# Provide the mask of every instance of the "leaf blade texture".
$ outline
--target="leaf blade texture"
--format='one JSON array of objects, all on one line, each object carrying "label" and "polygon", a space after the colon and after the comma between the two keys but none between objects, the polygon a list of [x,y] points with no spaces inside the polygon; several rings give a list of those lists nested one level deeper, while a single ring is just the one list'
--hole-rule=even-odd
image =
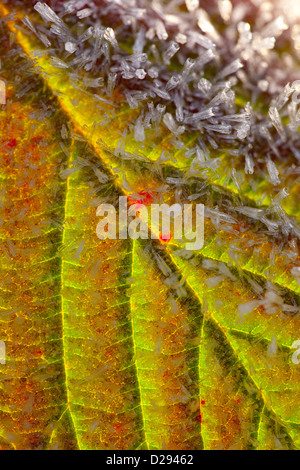
[{"label": "leaf blade texture", "polygon": [[[207,449],[298,449],[300,445],[299,384],[300,367],[292,362],[293,344],[299,335],[299,150],[297,109],[291,102],[293,88],[274,79],[273,92],[266,96],[263,78],[255,85],[247,86],[242,70],[261,48],[271,70],[276,67],[269,52],[288,27],[274,6],[274,22],[252,34],[247,25],[261,11],[259,6],[237,9],[238,25],[221,7],[218,15],[223,27],[213,27],[211,21],[217,14],[213,6],[184,5],[173,14],[157,6],[162,22],[155,22],[153,10],[135,12],[138,26],[144,21],[132,45],[122,34],[124,25],[114,29],[115,2],[92,2],[91,10],[81,12],[59,3],[57,13],[39,1],[35,7],[29,2],[0,3],[2,46],[1,77],[6,85],[6,104],[0,110],[1,147],[0,200],[0,339],[6,343],[7,363],[0,366],[0,449],[202,450]],[[128,202],[182,204],[202,202],[205,206],[205,242],[202,250],[188,252],[182,240],[98,240],[96,208],[102,203],[117,204],[119,196],[127,196]],[[235,31],[235,59],[229,55],[221,70],[210,64],[222,50],[221,33],[225,26]],[[174,42],[166,42],[173,29],[194,14],[191,36],[183,29]],[[187,40],[201,52],[197,62],[184,49]],[[97,70],[100,50],[103,63],[115,61],[109,73]],[[102,6],[104,28],[91,27]],[[291,45],[285,37],[275,51],[279,55]],[[283,79],[293,77],[292,65]],[[94,45],[85,53],[86,44]]]}]

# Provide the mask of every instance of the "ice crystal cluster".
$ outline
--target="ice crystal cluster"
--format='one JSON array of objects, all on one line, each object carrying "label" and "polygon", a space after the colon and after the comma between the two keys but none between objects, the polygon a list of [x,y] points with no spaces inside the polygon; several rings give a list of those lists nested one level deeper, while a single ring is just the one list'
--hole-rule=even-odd
[{"label": "ice crystal cluster", "polygon": [[[300,327],[299,197],[300,193],[300,0],[56,0],[42,1],[1,0],[0,87],[6,94],[0,104],[0,340],[4,357],[0,362],[0,449],[291,449],[300,448],[300,373],[298,344]],[[205,204],[204,248],[189,253],[181,241],[171,237],[154,240],[99,240],[96,235],[97,209],[102,202],[117,206],[120,196],[126,196],[129,204]]]},{"label": "ice crystal cluster", "polygon": [[[50,48],[53,64],[68,71],[75,87],[79,81],[99,99],[94,90],[98,90],[110,97],[117,86],[131,109],[138,109],[135,120],[126,131],[132,133],[137,143],[147,141],[147,130],[159,126],[171,132],[174,150],[185,148],[186,165],[194,176],[205,174],[204,168],[218,168],[220,153],[226,153],[238,158],[244,167],[244,173],[250,175],[263,172],[275,188],[280,188],[272,208],[278,220],[268,223],[264,211],[243,207],[240,211],[251,218],[262,221],[270,231],[279,231],[299,237],[299,229],[285,215],[278,205],[288,194],[285,181],[281,182],[278,164],[293,155],[291,172],[297,173],[300,159],[300,139],[298,130],[300,121],[299,101],[300,2],[238,1],[221,0],[217,1],[137,1],[133,0],[90,2],[72,0],[57,3],[55,11],[45,3],[37,2],[35,8],[45,23],[38,33],[28,18],[24,22]],[[233,168],[233,179],[238,187]],[[191,139],[194,145],[186,144]]]}]

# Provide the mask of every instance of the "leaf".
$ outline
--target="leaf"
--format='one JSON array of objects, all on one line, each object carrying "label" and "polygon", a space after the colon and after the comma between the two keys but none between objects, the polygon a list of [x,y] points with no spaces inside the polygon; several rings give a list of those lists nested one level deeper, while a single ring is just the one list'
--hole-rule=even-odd
[{"label": "leaf", "polygon": [[[7,345],[7,365],[0,366],[1,404],[0,447],[6,449],[292,449],[300,446],[298,402],[299,368],[290,360],[299,328],[299,284],[293,270],[298,264],[299,182],[293,156],[276,164],[283,184],[290,194],[283,202],[284,212],[273,201],[278,196],[263,165],[241,183],[241,162],[229,152],[215,152],[220,161],[217,168],[194,169],[184,153],[195,143],[197,132],[186,138],[183,148],[175,150],[174,136],[161,126],[148,132],[146,141],[139,145],[129,127],[134,126],[139,113],[126,105],[123,91],[117,88],[112,97],[88,91],[82,74],[79,84],[50,53],[38,50],[41,45],[19,20],[25,15],[16,9],[17,24],[8,16],[2,29],[3,78],[8,85],[8,100],[0,115],[2,139],[1,154],[1,267],[0,284],[1,338]],[[126,195],[130,201],[145,197],[148,202],[175,202],[180,194],[182,203],[201,200],[207,211],[204,248],[197,253],[186,252],[184,244],[177,241],[99,240],[96,235],[96,207],[105,202],[115,203],[120,195]],[[249,209],[263,210],[264,218],[251,217]],[[28,16],[36,26],[40,21],[29,8]],[[7,7],[1,4],[1,14],[9,15]],[[291,225],[288,235],[284,231],[284,222]],[[277,230],[269,229],[274,222]]]}]

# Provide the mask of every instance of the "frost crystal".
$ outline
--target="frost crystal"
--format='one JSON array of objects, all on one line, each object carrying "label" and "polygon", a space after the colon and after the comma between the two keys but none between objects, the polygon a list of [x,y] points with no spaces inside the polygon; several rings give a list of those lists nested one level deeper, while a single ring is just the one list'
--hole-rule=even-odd
[{"label": "frost crystal", "polygon": [[274,185],[276,185],[280,183],[280,181],[278,177],[279,174],[275,164],[270,158],[267,162],[267,167],[271,180]]},{"label": "frost crystal", "polygon": [[286,139],[286,137],[283,125],[279,115],[278,109],[275,107],[270,107],[269,111],[269,115],[272,122],[278,133],[284,142]]},{"label": "frost crystal", "polygon": [[107,27],[104,33],[104,39],[105,39],[112,44],[113,47],[118,47],[118,45],[113,28]]},{"label": "frost crystal", "polygon": [[93,13],[93,10],[89,8],[85,8],[85,9],[78,11],[77,14],[78,18],[81,19],[88,17]]},{"label": "frost crystal", "polygon": [[243,67],[243,65],[239,59],[236,59],[223,70],[220,74],[220,78],[224,78],[229,75],[236,73],[239,69]]},{"label": "frost crystal", "polygon": [[232,5],[230,0],[218,0],[218,6],[222,17],[225,22],[228,22],[230,19],[232,11]]},{"label": "frost crystal", "polygon": [[62,20],[56,14],[47,4],[39,2],[37,2],[35,6],[34,5],[35,10],[39,12],[43,19],[47,22],[52,22],[58,24],[58,25],[62,24]]},{"label": "frost crystal", "polygon": [[173,42],[171,42],[167,49],[163,54],[163,59],[166,64],[168,64],[170,63],[170,59],[177,53],[180,47],[174,40]]},{"label": "frost crystal", "polygon": [[145,78],[146,74],[145,70],[143,69],[137,69],[135,73],[135,74],[137,78],[142,80],[143,79]]},{"label": "frost crystal", "polygon": [[199,8],[199,0],[185,0],[186,6],[188,10],[188,11],[193,12],[198,8]]},{"label": "frost crystal", "polygon": [[65,45],[65,50],[70,53],[72,54],[73,53],[77,50],[77,48],[75,44],[71,42],[66,42]]}]

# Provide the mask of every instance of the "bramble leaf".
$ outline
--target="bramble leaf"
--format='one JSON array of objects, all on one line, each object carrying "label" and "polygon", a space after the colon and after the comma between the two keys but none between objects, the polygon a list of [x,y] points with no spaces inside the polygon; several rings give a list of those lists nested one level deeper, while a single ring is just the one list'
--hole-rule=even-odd
[{"label": "bramble leaf", "polygon": [[[6,364],[0,366],[0,449],[298,449],[300,445],[300,418],[298,409],[300,369],[292,360],[293,344],[299,337],[299,255],[299,177],[297,152],[288,154],[276,161],[276,173],[267,153],[279,141],[273,136],[260,146],[255,171],[244,172],[246,156],[225,144],[217,148],[199,148],[199,127],[182,136],[167,116],[142,130],[136,127],[146,109],[130,100],[120,85],[109,94],[88,68],[71,66],[68,62],[72,47],[49,33],[44,25],[48,10],[39,17],[29,1],[11,8],[1,3],[1,77],[7,86],[7,102],[0,109],[1,146],[0,203],[0,340],[5,341],[7,352]],[[97,220],[96,209],[102,202],[117,206],[118,196],[127,196],[128,203],[201,203],[205,205],[205,240],[202,250],[189,252],[181,240],[130,240],[99,240],[96,233]],[[234,98],[239,113],[247,102],[249,89],[242,90]],[[133,50],[129,42],[120,43],[119,53]],[[111,48],[117,40],[106,30]],[[63,21],[58,15],[53,23],[62,28]],[[212,121],[204,132],[214,128]],[[273,182],[279,177],[280,187]]]}]

